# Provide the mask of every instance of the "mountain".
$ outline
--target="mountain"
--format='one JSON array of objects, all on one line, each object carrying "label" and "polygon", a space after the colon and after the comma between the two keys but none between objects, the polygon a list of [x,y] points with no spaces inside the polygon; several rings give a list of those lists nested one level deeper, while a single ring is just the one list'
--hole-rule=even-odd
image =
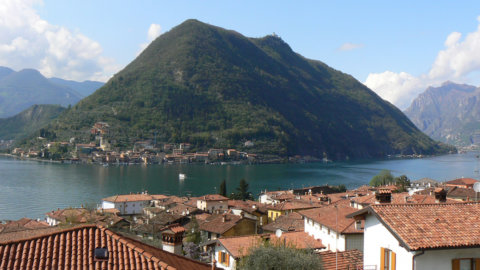
[{"label": "mountain", "polygon": [[16,140],[26,137],[33,132],[43,127],[48,124],[51,120],[56,118],[62,112],[66,109],[58,105],[33,105],[31,107],[12,117],[6,118],[0,118],[0,139],[7,140],[15,139]]},{"label": "mountain", "polygon": [[102,82],[94,81],[86,80],[88,81],[79,82],[70,80],[66,80],[58,78],[53,77],[53,78],[48,79],[52,82],[58,85],[64,86],[74,90],[82,95],[82,97],[85,97],[91,94],[105,84]]},{"label": "mountain", "polygon": [[458,84],[451,82],[445,82],[439,87],[430,87],[415,99],[405,113],[418,128],[433,138],[455,145],[469,145],[473,143],[480,144],[480,89],[474,86],[463,84]]},{"label": "mountain", "polygon": [[86,142],[90,140],[89,130],[96,121],[105,121],[110,125],[109,137],[115,147],[122,148],[130,147],[136,140],[156,138],[158,142],[190,142],[196,150],[204,150],[210,147],[233,148],[244,150],[244,141],[254,141],[254,147],[248,148],[248,152],[283,155],[310,155],[335,159],[384,156],[388,154],[409,153],[433,154],[447,151],[451,149],[432,140],[417,129],[402,112],[349,75],[336,70],[319,61],[307,59],[296,53],[279,36],[271,35],[261,38],[248,38],[236,32],[209,25],[195,20],[188,20],[155,40],[132,62],[98,90],[61,115],[56,121],[49,126],[49,130],[59,138],[75,137]]},{"label": "mountain", "polygon": [[51,82],[36,70],[32,69],[26,69],[16,72],[7,68],[2,68],[0,71],[0,117],[8,117],[17,114],[35,104],[56,104],[66,106],[75,104],[83,97],[78,93],[70,88],[58,85]]}]

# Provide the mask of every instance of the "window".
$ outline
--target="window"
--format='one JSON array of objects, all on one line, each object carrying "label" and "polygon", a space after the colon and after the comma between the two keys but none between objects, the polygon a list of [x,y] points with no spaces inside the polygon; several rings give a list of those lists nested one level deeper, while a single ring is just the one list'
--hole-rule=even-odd
[{"label": "window", "polygon": [[219,252],[219,263],[223,264],[227,266],[229,266],[229,257],[230,257],[228,253],[221,251],[223,252]]},{"label": "window", "polygon": [[452,262],[452,270],[475,270],[479,268],[480,268],[480,259],[478,258],[462,258],[460,259],[453,259]]},{"label": "window", "polygon": [[380,270],[395,270],[396,268],[396,254],[392,251],[390,250],[385,248],[381,248],[380,268]]}]

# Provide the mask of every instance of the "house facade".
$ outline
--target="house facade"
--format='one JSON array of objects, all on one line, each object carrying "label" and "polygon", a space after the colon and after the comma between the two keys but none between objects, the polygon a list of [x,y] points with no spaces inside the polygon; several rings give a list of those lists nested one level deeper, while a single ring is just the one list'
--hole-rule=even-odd
[{"label": "house facade", "polygon": [[327,248],[327,250],[334,251],[343,251],[356,249],[363,250],[363,221],[358,222],[352,218],[347,218],[346,216],[356,211],[356,209],[345,205],[332,205],[321,208],[307,210],[298,212],[304,217],[304,231],[316,239],[320,239]]},{"label": "house facade", "polygon": [[475,270],[480,268],[480,240],[477,217],[480,213],[480,205],[476,203],[430,204],[398,205],[373,205],[352,215],[357,219],[365,219],[364,246],[364,269],[382,269],[389,270],[393,269],[412,270],[416,269],[427,270]]},{"label": "house facade", "polygon": [[142,214],[144,208],[149,206],[153,196],[146,194],[129,194],[127,195],[117,195],[109,197],[102,199],[102,203],[101,208],[106,209],[118,209],[120,215],[131,215]]},{"label": "house facade", "polygon": [[217,212],[223,212],[228,210],[228,198],[217,194],[210,194],[198,198],[197,201],[197,208],[206,212],[212,213]]}]

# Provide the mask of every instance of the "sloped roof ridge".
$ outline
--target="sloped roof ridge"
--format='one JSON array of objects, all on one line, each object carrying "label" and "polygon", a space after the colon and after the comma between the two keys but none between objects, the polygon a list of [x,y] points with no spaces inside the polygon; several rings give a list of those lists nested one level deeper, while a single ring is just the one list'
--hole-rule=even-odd
[{"label": "sloped roof ridge", "polygon": [[86,225],[82,225],[68,228],[51,232],[31,237],[16,240],[12,240],[3,242],[0,242],[1,245],[7,245],[16,243],[21,242],[31,241],[36,239],[48,237],[64,233],[66,232],[79,230],[89,228],[99,228],[104,226],[92,224],[84,224]]}]

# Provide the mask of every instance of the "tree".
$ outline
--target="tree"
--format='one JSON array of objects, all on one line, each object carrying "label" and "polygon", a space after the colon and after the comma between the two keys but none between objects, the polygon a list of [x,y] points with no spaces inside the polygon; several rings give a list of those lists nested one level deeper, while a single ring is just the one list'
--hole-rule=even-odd
[{"label": "tree", "polygon": [[388,184],[394,182],[394,178],[390,171],[388,170],[383,170],[378,174],[376,175],[370,180],[369,185],[375,187]]},{"label": "tree", "polygon": [[191,242],[198,245],[201,241],[201,236],[199,228],[199,225],[194,215],[193,215],[191,219],[191,223],[192,225],[190,230],[186,233],[186,237],[185,238],[186,242]]},{"label": "tree", "polygon": [[227,196],[226,184],[226,180],[224,178],[220,185],[219,189],[219,193],[217,193],[223,196]]},{"label": "tree", "polygon": [[237,190],[237,192],[230,195],[231,199],[244,200],[253,200],[253,195],[248,190],[248,186],[249,186],[245,179],[241,179],[239,185],[236,190]]},{"label": "tree", "polygon": [[395,184],[397,187],[397,191],[399,192],[403,192],[407,191],[407,187],[411,186],[410,185],[410,180],[406,175],[402,175],[398,177],[395,177],[394,180]]},{"label": "tree", "polygon": [[310,250],[302,250],[291,247],[279,245],[272,245],[264,244],[250,250],[249,255],[241,259],[239,265],[239,269],[251,270],[276,269],[274,270],[289,269],[323,269],[320,258],[317,254]]},{"label": "tree", "polygon": [[201,250],[199,245],[192,242],[188,242],[184,244],[183,250],[184,252],[186,257],[197,260],[201,257],[200,256]]}]

